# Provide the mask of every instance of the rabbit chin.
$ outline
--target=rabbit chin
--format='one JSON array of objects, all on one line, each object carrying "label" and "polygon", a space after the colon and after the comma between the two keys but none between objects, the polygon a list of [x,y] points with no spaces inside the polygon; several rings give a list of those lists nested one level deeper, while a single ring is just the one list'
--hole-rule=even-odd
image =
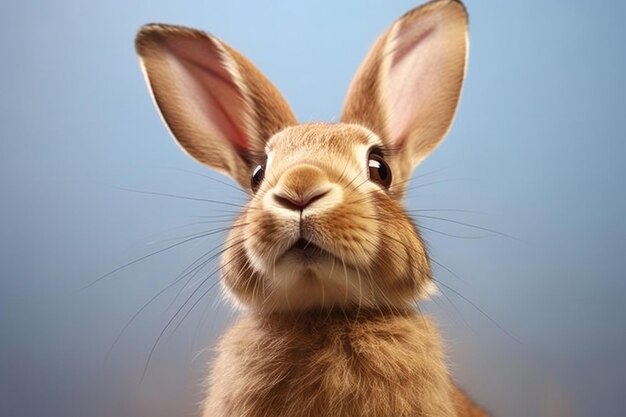
[{"label": "rabbit chin", "polygon": [[359,269],[327,252],[303,253],[299,251],[288,251],[282,256],[265,272],[254,271],[254,283],[236,279],[244,284],[234,287],[227,282],[223,287],[227,299],[231,300],[236,307],[246,309],[251,308],[257,311],[266,313],[279,312],[300,312],[306,310],[322,310],[352,308],[403,308],[420,300],[427,299],[437,294],[437,288],[431,280],[424,282],[415,294],[396,294],[371,272],[366,269]]},{"label": "rabbit chin", "polygon": [[289,252],[279,259],[271,272],[264,277],[267,281],[273,295],[264,300],[262,308],[274,311],[300,311],[306,309],[323,309],[352,306],[373,307],[378,304],[376,295],[380,293],[381,289],[375,287],[368,273],[357,269],[333,256],[325,253],[315,253]]},{"label": "rabbit chin", "polygon": [[437,289],[432,281],[426,282],[414,297],[394,297],[381,286],[369,272],[357,269],[329,254],[315,259],[304,259],[300,254],[284,256],[275,264],[270,273],[260,274],[260,278],[265,282],[264,290],[249,293],[242,297],[242,294],[236,295],[226,289],[227,296],[239,307],[252,307],[256,310],[267,313],[278,312],[300,312],[306,310],[319,310],[363,308],[401,308],[420,300],[427,299],[437,294]]}]

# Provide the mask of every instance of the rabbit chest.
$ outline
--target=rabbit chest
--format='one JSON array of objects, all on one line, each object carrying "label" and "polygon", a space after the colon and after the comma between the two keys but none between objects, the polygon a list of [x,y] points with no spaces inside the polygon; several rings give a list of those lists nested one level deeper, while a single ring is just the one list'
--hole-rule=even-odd
[{"label": "rabbit chest", "polygon": [[451,400],[453,389],[447,370],[437,329],[423,316],[412,312],[403,314],[360,311],[350,316],[339,313],[312,313],[295,316],[276,315],[243,317],[228,331],[221,342],[210,380],[209,394],[204,405],[204,417],[217,416],[258,417],[262,416],[375,417],[451,416],[456,415]]}]

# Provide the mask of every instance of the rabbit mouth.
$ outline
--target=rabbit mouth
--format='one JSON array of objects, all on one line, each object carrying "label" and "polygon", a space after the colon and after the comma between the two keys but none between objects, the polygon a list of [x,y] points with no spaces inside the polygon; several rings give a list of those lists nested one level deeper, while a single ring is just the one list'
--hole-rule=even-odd
[{"label": "rabbit mouth", "polygon": [[288,257],[297,259],[299,261],[309,263],[332,257],[332,254],[308,240],[303,238],[300,238],[288,249],[285,252],[281,257],[282,258]]}]

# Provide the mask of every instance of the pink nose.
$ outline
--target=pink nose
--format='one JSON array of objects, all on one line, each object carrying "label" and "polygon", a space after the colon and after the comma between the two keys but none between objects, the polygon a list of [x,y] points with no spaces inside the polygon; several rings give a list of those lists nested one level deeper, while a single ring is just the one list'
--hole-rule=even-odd
[{"label": "pink nose", "polygon": [[277,203],[285,208],[296,211],[300,211],[304,209],[316,201],[324,197],[328,192],[328,190],[320,190],[302,195],[291,195],[280,193],[274,194],[274,198]]}]

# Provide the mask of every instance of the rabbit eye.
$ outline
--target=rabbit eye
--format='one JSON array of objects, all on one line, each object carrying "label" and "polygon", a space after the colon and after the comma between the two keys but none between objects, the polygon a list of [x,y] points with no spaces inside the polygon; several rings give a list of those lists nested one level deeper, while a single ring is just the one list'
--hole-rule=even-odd
[{"label": "rabbit eye", "polygon": [[369,167],[369,178],[383,187],[383,188],[387,189],[391,186],[392,176],[391,171],[388,165],[385,161],[382,155],[374,151],[369,155],[368,165]]},{"label": "rabbit eye", "polygon": [[264,178],[264,168],[262,165],[258,165],[254,170],[251,179],[251,189],[256,192],[261,184]]}]

